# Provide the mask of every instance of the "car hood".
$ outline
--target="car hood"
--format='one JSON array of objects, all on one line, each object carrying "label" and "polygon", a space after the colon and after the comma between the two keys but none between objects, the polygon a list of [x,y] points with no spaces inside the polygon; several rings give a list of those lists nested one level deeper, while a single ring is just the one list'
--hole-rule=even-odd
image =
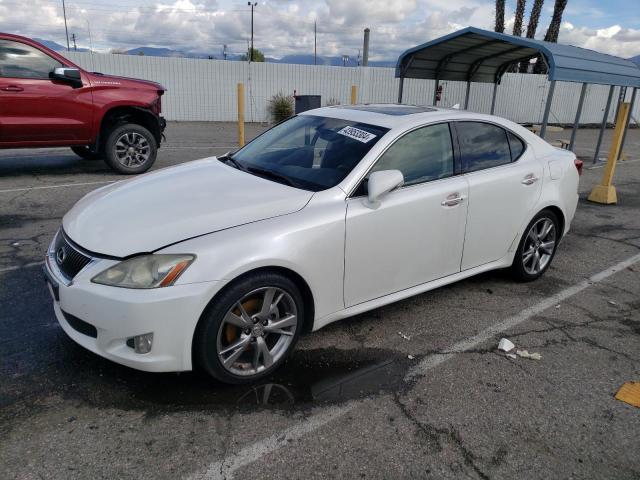
[{"label": "car hood", "polygon": [[93,86],[107,86],[111,87],[118,86],[116,87],[122,86],[132,88],[138,88],[162,91],[166,91],[165,87],[159,83],[147,80],[135,78],[110,75],[108,75],[96,72],[92,72],[87,74]]},{"label": "car hood", "polygon": [[118,257],[125,257],[136,253],[151,252],[171,244],[193,237],[241,225],[295,212],[303,208],[314,193],[281,184],[238,170],[212,157],[164,169],[129,180],[119,182],[96,190],[83,197],[63,218],[63,230],[75,243],[94,253]]}]

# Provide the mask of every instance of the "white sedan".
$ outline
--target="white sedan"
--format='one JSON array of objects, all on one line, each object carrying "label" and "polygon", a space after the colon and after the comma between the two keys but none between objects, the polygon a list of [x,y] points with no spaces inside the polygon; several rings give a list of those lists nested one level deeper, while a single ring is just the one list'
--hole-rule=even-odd
[{"label": "white sedan", "polygon": [[579,174],[573,153],[554,148],[516,123],[500,118],[471,112],[400,105],[363,105],[322,108],[306,112],[273,127],[233,154],[194,161],[101,188],[85,196],[66,215],[46,254],[45,272],[54,300],[54,309],[61,326],[73,340],[97,354],[127,366],[148,371],[186,371],[198,365],[218,379],[230,383],[252,382],[273,372],[288,357],[301,333],[320,329],[329,323],[493,269],[510,268],[516,280],[535,280],[548,269],[561,237],[567,232],[576,209]]}]

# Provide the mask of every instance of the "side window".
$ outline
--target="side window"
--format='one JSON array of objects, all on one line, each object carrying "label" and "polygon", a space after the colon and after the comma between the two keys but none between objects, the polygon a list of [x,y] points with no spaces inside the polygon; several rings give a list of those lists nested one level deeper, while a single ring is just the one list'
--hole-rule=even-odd
[{"label": "side window", "polygon": [[488,123],[474,122],[464,122],[456,122],[456,129],[461,150],[463,170],[470,172],[480,170],[510,163],[511,161],[511,155],[506,133],[503,128]]},{"label": "side window", "polygon": [[410,185],[452,176],[454,167],[454,161],[451,136],[448,124],[444,123],[419,128],[405,135],[392,144],[389,148],[376,163],[370,172],[395,169],[403,173],[405,185]]},{"label": "side window", "polygon": [[522,140],[521,140],[516,136],[510,132],[507,131],[507,134],[511,151],[511,155],[512,161],[516,161],[522,154],[524,152],[525,146]]},{"label": "side window", "polygon": [[63,66],[61,63],[35,48],[22,43],[13,41],[0,39],[0,77],[10,78],[49,79],[49,74],[54,68]]}]

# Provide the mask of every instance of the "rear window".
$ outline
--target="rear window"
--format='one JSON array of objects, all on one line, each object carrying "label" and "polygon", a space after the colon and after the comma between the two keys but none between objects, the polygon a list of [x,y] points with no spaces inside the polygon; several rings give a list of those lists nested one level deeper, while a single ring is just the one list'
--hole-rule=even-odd
[{"label": "rear window", "polygon": [[516,161],[522,154],[524,152],[525,146],[524,142],[512,133],[511,132],[507,132],[511,153],[512,161]]},{"label": "rear window", "polygon": [[456,129],[461,150],[463,169],[468,172],[476,171],[506,164],[511,163],[511,152],[507,137],[506,131],[502,128],[492,124],[479,122],[456,122]]}]

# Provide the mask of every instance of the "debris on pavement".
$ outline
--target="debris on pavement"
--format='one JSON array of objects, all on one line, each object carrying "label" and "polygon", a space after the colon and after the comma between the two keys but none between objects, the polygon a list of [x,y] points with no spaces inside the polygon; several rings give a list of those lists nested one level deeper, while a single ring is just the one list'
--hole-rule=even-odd
[{"label": "debris on pavement", "polygon": [[540,353],[530,353],[526,350],[517,350],[516,353],[519,357],[532,359],[535,360],[541,360],[542,357]]},{"label": "debris on pavement", "polygon": [[559,304],[554,307],[557,309],[558,309],[562,306]]},{"label": "debris on pavement", "polygon": [[499,342],[498,347],[498,349],[505,352],[509,352],[515,348],[515,346],[511,341],[506,338],[502,338]]},{"label": "debris on pavement", "polygon": [[507,353],[505,356],[511,359],[515,359],[517,358],[516,354],[511,353]]},{"label": "debris on pavement", "polygon": [[607,302],[611,305],[615,305],[613,306],[617,305],[617,302],[613,301],[614,300],[610,300]]},{"label": "debris on pavement", "polygon": [[415,358],[416,357],[410,354],[406,357],[410,360],[414,360]]},{"label": "debris on pavement", "polygon": [[410,340],[410,336],[408,336],[404,334],[400,331],[398,331],[398,335],[402,337],[402,338],[406,340]]},{"label": "debris on pavement", "polygon": [[631,382],[631,381],[623,384],[618,391],[615,396],[616,399],[623,402],[636,407],[640,408],[640,382]]}]

